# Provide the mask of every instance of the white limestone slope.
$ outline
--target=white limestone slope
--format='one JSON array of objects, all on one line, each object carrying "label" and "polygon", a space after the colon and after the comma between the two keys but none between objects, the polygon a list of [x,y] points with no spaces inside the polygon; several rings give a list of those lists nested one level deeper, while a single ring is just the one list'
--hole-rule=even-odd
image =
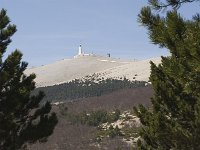
[{"label": "white limestone slope", "polygon": [[[49,86],[57,84],[64,83],[70,81],[74,79],[84,78],[85,76],[94,74],[94,73],[99,75],[99,77],[110,78],[116,78],[125,77],[132,80],[134,76],[136,80],[143,80],[148,81],[148,78],[150,74],[150,66],[149,61],[151,60],[137,61],[123,61],[119,59],[115,59],[106,57],[91,55],[93,56],[84,56],[70,59],[66,59],[58,61],[54,63],[38,67],[27,69],[25,72],[26,74],[35,73],[37,77],[36,77],[35,81],[37,87]],[[155,59],[150,59],[157,64],[160,62],[160,58],[153,58]]]},{"label": "white limestone slope", "polygon": [[125,77],[130,80],[148,81],[149,80],[150,72],[150,61],[152,61],[156,64],[159,64],[161,62],[161,58],[151,58],[153,59],[149,59],[140,61],[130,62],[126,64],[119,66],[108,69],[98,72],[99,73],[101,77],[108,78],[112,78],[119,79]]}]

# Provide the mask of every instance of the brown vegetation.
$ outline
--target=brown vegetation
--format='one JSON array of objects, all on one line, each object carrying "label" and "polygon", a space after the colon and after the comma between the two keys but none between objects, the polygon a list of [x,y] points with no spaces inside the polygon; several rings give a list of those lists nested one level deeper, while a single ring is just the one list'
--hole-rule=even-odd
[{"label": "brown vegetation", "polygon": [[[98,131],[95,127],[79,124],[72,124],[69,119],[65,116],[66,115],[61,113],[61,109],[66,112],[72,114],[76,114],[84,112],[89,112],[99,110],[104,110],[111,111],[117,108],[121,111],[126,110],[131,110],[135,106],[141,103],[142,104],[148,106],[150,101],[150,97],[152,96],[153,92],[151,86],[142,87],[133,89],[127,89],[121,90],[114,92],[98,97],[94,97],[78,99],[75,101],[69,102],[53,107],[54,111],[57,112],[59,118],[59,122],[54,131],[53,135],[51,135],[46,143],[36,143],[29,146],[29,150],[42,150],[46,149],[51,150],[92,150],[107,149],[111,150],[124,149],[131,149],[131,147],[126,143],[122,141],[121,137],[109,138],[104,138],[99,144],[95,139]],[[67,110],[63,109],[67,107]]]}]

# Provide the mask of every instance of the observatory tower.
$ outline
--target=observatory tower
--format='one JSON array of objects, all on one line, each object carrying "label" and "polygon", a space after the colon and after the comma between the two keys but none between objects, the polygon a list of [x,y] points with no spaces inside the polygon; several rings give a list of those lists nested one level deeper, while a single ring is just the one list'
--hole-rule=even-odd
[{"label": "observatory tower", "polygon": [[80,43],[78,50],[78,54],[74,56],[74,58],[78,58],[84,56],[93,56],[93,54],[87,54],[83,52],[82,45]]},{"label": "observatory tower", "polygon": [[83,55],[83,52],[81,44],[79,47],[78,55]]}]

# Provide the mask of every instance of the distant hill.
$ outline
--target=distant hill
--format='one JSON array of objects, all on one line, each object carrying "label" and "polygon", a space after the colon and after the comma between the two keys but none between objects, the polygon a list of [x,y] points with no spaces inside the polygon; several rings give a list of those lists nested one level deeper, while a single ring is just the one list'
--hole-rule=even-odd
[{"label": "distant hill", "polygon": [[150,73],[150,66],[149,61],[151,60],[157,64],[160,63],[161,58],[155,58],[146,60],[138,61],[128,61],[106,57],[105,57],[93,55],[89,56],[85,56],[69,59],[65,59],[55,62],[54,63],[41,66],[40,67],[30,68],[25,71],[26,74],[35,73],[37,76],[35,80],[36,82],[37,87],[51,86],[54,85],[68,82],[75,79],[79,79],[95,73],[100,78],[104,77],[106,80],[106,78],[110,78],[119,79],[125,77],[131,80],[148,81],[148,80]]}]

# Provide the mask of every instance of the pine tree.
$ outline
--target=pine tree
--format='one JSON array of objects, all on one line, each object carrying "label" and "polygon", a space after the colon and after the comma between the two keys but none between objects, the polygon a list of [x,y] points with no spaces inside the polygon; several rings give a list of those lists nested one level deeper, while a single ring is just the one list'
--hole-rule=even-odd
[{"label": "pine tree", "polygon": [[200,0],[148,0],[149,3],[152,7],[153,8],[157,10],[160,10],[164,8],[171,7],[175,9],[179,8],[180,6],[186,3],[190,3],[200,1]]},{"label": "pine tree", "polygon": [[35,82],[33,81],[35,77],[34,73],[28,76],[23,73],[27,66],[27,62],[21,62],[22,57],[22,53],[20,51],[16,50],[13,52],[3,61],[3,57],[6,51],[7,47],[11,41],[11,37],[16,31],[16,26],[10,24],[10,20],[6,13],[6,10],[2,9],[0,12],[0,150],[14,150],[22,148],[26,143],[30,142],[34,142],[38,140],[42,141],[47,137],[52,134],[54,128],[57,123],[57,118],[55,113],[50,113],[51,109],[51,105],[47,102],[44,106],[39,106],[41,101],[45,94],[41,92],[37,95],[31,95],[31,91],[35,90]]},{"label": "pine tree", "polygon": [[143,26],[147,28],[150,40],[154,44],[159,45],[159,47],[168,49],[171,55],[167,57],[162,57],[162,62],[157,66],[151,61],[151,72],[150,79],[154,91],[154,95],[151,100],[152,106],[148,109],[141,105],[137,108],[134,108],[137,115],[140,119],[143,125],[140,134],[141,138],[138,142],[138,147],[143,150],[151,150],[155,149],[162,150],[200,150],[200,16],[196,15],[190,20],[183,19],[176,9],[168,10],[165,17],[161,17],[159,14],[155,14],[152,10],[152,7],[147,6],[142,9],[139,15],[139,20]]}]

